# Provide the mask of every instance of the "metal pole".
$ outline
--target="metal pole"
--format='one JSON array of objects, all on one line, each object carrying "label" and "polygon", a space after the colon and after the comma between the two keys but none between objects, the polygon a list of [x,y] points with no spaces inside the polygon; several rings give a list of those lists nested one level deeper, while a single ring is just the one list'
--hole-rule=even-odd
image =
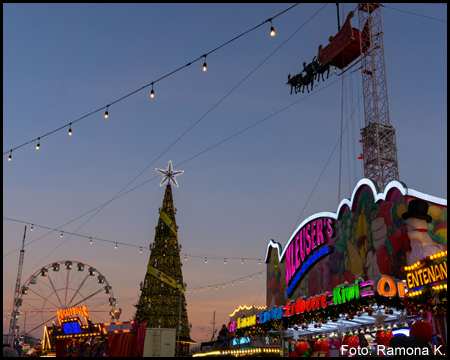
[{"label": "metal pole", "polygon": [[340,26],[339,11],[339,3],[336,3],[337,9],[338,26],[338,31],[340,30]]},{"label": "metal pole", "polygon": [[179,340],[180,336],[180,331],[181,313],[181,307],[182,293],[180,288],[180,292],[179,309],[179,319],[177,328],[178,330],[178,344],[176,346],[176,357],[178,357],[178,348],[180,344]]}]

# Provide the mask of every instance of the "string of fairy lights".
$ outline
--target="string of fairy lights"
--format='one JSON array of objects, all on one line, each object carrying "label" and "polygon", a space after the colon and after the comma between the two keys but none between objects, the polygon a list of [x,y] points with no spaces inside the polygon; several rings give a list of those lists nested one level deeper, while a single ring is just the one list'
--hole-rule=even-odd
[{"label": "string of fairy lights", "polygon": [[[3,217],[4,220],[16,222],[24,224],[30,226],[30,231],[34,231],[35,228],[40,228],[50,230],[59,234],[60,238],[64,238],[64,234],[78,237],[86,239],[89,239],[89,244],[93,244],[94,240],[109,243],[115,245],[115,249],[118,249],[118,245],[124,246],[128,247],[139,248],[139,252],[142,253],[144,249],[152,251],[150,246],[144,246],[126,243],[105,239],[93,236],[84,235],[53,228],[46,226],[6,217]],[[208,259],[217,260],[223,260],[225,265],[227,264],[227,260],[240,260],[242,265],[247,261],[258,261],[258,265],[261,265],[262,259],[246,257],[239,257],[211,255],[187,253],[181,253],[180,251],[180,256],[184,254],[184,261],[187,261],[187,257],[194,258],[204,258],[205,265],[208,263]]]},{"label": "string of fairy lights", "polygon": [[[266,270],[264,270],[230,280],[225,282],[221,282],[213,284],[208,284],[190,288],[188,286],[185,290],[189,293],[192,291],[194,293],[201,292],[209,290],[216,290],[225,289],[227,285],[231,284],[232,287],[236,283],[237,285],[244,284],[244,280],[247,281],[252,281],[252,277],[258,279],[263,278],[263,273],[265,274]],[[108,301],[102,299],[99,303],[91,304],[89,305],[88,310],[92,310],[100,306],[104,309],[104,305],[108,305]],[[131,303],[137,303],[140,297],[139,293],[136,297],[129,298]],[[3,309],[3,313],[8,313],[8,318],[4,315],[3,321],[9,320],[10,312],[12,310]],[[124,302],[128,300],[128,298],[123,298],[119,299],[116,299],[115,304],[119,306],[119,302]],[[54,310],[50,308],[48,309],[42,309],[38,310],[39,313]],[[35,311],[31,310],[26,312],[31,313]]]},{"label": "string of fairy lights", "polygon": [[203,72],[207,71],[206,57],[211,54],[230,43],[258,28],[269,22],[271,23],[270,32],[270,36],[275,36],[275,30],[272,23],[273,20],[298,5],[300,3],[296,3],[288,8],[248,30],[235,37],[210,51],[205,53],[197,58],[159,78],[145,85],[118,99],[111,102],[105,106],[103,106],[83,116],[45,134],[26,142],[7,151],[3,151],[3,155],[9,154],[8,161],[12,161],[12,152],[30,143],[37,141],[36,150],[40,149],[40,143],[41,139],[52,134],[68,127],[69,127],[68,135],[72,137],[72,125],[92,115],[105,109],[104,117],[108,119],[110,106],[115,104],[151,86],[150,98],[155,98],[154,84],[197,62],[202,59],[204,59],[202,68]]}]

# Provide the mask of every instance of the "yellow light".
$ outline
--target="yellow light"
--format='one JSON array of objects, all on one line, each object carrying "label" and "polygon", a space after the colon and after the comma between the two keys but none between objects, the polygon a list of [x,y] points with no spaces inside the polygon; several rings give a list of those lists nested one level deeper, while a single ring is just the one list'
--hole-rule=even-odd
[{"label": "yellow light", "polygon": [[432,254],[430,257],[430,260],[433,260],[434,256]]},{"label": "yellow light", "polygon": [[275,36],[275,33],[273,25],[270,30],[270,34],[272,37]]},{"label": "yellow light", "polygon": [[226,258],[224,258],[224,264],[226,264]]},{"label": "yellow light", "polygon": [[115,249],[117,249],[118,245],[117,247],[117,243],[116,242]]},{"label": "yellow light", "polygon": [[150,96],[152,98],[154,98],[154,91],[152,88]]},{"label": "yellow light", "polygon": [[[72,135],[72,130],[71,130],[71,126],[70,126],[68,134],[70,136]],[[71,124],[70,124],[71,125]]]},{"label": "yellow light", "polygon": [[36,145],[36,149],[37,151],[40,147],[40,138],[38,138],[38,144]]},{"label": "yellow light", "polygon": [[8,160],[9,161],[11,161],[11,155],[10,153]]},{"label": "yellow light", "polygon": [[447,284],[444,284],[444,288],[446,289],[447,288]]},{"label": "yellow light", "polygon": [[203,65],[203,71],[206,72],[207,70],[206,60]]},{"label": "yellow light", "polygon": [[106,118],[104,119],[108,118],[108,110],[106,110],[105,113],[104,117]]}]

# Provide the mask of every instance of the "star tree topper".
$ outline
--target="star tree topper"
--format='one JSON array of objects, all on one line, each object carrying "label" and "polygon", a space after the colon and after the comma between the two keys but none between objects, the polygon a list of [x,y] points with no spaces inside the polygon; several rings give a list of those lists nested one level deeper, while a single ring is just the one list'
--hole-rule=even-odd
[{"label": "star tree topper", "polygon": [[175,178],[177,176],[185,172],[183,171],[174,171],[173,169],[171,160],[169,160],[168,166],[166,170],[162,169],[159,169],[155,168],[155,171],[162,175],[163,175],[163,179],[161,182],[159,186],[163,186],[164,184],[172,182],[177,188],[179,188],[178,184]]}]

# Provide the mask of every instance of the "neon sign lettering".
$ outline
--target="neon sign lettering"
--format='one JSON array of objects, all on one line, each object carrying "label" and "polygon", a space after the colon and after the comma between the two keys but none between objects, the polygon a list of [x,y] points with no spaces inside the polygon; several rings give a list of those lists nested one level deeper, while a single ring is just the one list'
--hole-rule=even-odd
[{"label": "neon sign lettering", "polygon": [[350,285],[352,286],[345,287],[345,285],[340,285],[333,289],[333,302],[335,305],[343,303],[350,301],[354,299],[359,299],[360,297],[359,286],[357,279],[354,284],[356,285]]},{"label": "neon sign lettering", "polygon": [[[298,231],[298,232],[286,250],[286,255],[285,259],[286,263],[286,280],[287,284],[290,284],[294,276],[299,269],[304,268],[302,275],[304,275],[306,268],[303,266],[308,259],[315,253],[317,248],[327,243],[330,238],[334,236],[333,226],[334,224],[334,220],[329,218],[323,218],[312,221]],[[299,279],[295,278],[295,282],[301,279],[301,275]]]},{"label": "neon sign lettering", "polygon": [[298,283],[308,270],[313,264],[324,256],[331,253],[332,249],[331,247],[327,246],[326,246],[319,249],[312,254],[303,264],[300,269],[296,272],[295,276],[292,280],[287,290],[287,294],[288,298],[291,295],[295,288]]},{"label": "neon sign lettering", "polygon": [[251,316],[246,318],[238,318],[237,321],[237,328],[240,328],[255,325],[256,323],[256,315]]},{"label": "neon sign lettering", "polygon": [[407,274],[407,284],[410,289],[430,284],[436,282],[447,280],[447,262],[446,260],[438,264],[432,264],[431,266],[412,271]]},{"label": "neon sign lettering", "polygon": [[259,315],[259,322],[260,324],[263,323],[273,320],[282,318],[283,314],[282,313],[282,308],[272,308],[271,310],[267,311],[261,311]]},{"label": "neon sign lettering", "polygon": [[87,324],[88,315],[87,308],[84,304],[83,306],[78,306],[57,311],[58,320],[61,325],[61,320],[65,319],[66,318],[78,315],[80,315],[84,317]]},{"label": "neon sign lettering", "polygon": [[248,337],[243,337],[239,339],[235,338],[233,339],[232,344],[234,346],[236,346],[240,344],[246,344],[251,342],[251,339]]},{"label": "neon sign lettering", "polygon": [[286,316],[289,316],[302,313],[306,311],[311,311],[327,307],[328,303],[327,302],[327,295],[323,294],[316,297],[312,297],[305,300],[299,298],[296,303],[286,303]]}]

